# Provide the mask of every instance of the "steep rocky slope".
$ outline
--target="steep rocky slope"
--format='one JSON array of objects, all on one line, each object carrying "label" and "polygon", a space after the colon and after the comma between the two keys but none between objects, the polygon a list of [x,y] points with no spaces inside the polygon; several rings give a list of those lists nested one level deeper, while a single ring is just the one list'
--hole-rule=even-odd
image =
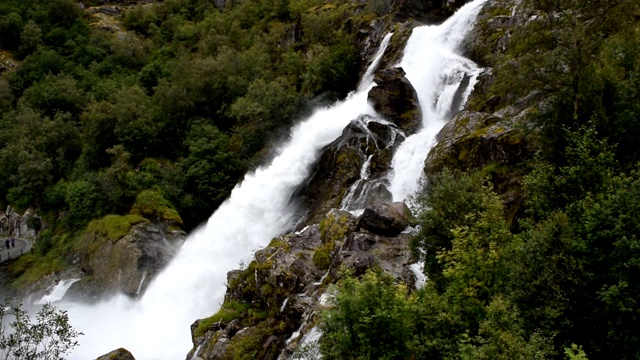
[{"label": "steep rocky slope", "polygon": [[[338,209],[347,190],[358,178],[363,164],[370,155],[381,165],[371,166],[373,177],[376,169],[383,172],[388,168],[390,157],[366,153],[367,149],[381,149],[375,141],[389,136],[371,129],[369,119],[358,119],[347,128],[341,137],[325,150],[312,179],[303,192],[311,207],[308,226],[298,232],[288,234],[274,240],[269,247],[256,253],[255,260],[246,269],[229,272],[227,295],[220,311],[209,318],[198,320],[191,326],[194,347],[187,357],[195,359],[215,359],[234,358],[244,351],[255,351],[256,357],[268,359],[283,359],[300,357],[301,345],[318,336],[314,326],[315,316],[331,295],[330,285],[342,276],[338,269],[347,268],[357,275],[370,268],[379,267],[410,287],[418,281],[410,266],[414,262],[409,247],[411,216],[405,204],[369,201],[363,214],[357,217]],[[438,135],[439,145],[431,151],[425,163],[425,173],[437,172],[446,167],[469,169],[508,169],[532,156],[532,146],[519,131],[526,123],[526,114],[540,104],[541,98],[533,94],[517,101],[510,107],[501,107],[499,99],[491,98],[490,89],[492,81],[490,54],[500,52],[508,45],[509,29],[522,20],[513,1],[493,1],[483,9],[475,35],[467,43],[467,53],[486,67],[471,95],[468,105]],[[507,204],[516,210],[520,199],[518,188],[518,166],[513,170],[503,171],[498,185]],[[382,99],[373,106],[388,103],[401,107],[406,95],[390,101],[374,93],[373,98]],[[382,63],[389,66],[399,57],[392,46]],[[370,198],[389,201],[390,195],[372,190]],[[379,79],[392,77],[389,69],[379,73]],[[494,45],[487,45],[488,39],[496,40]],[[515,15],[503,15],[507,10]],[[411,125],[403,130],[411,131]],[[393,119],[393,111],[388,111]]]}]

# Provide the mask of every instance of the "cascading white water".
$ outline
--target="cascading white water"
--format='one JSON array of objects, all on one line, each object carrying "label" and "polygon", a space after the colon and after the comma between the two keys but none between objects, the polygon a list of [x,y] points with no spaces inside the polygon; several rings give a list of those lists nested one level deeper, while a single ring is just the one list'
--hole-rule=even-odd
[{"label": "cascading white water", "polygon": [[359,83],[357,91],[359,92],[368,90],[370,86],[373,81],[375,72],[390,42],[393,33],[391,32],[385,35],[371,63],[368,67],[365,73]]},{"label": "cascading white water", "polygon": [[81,279],[70,279],[68,280],[61,280],[54,286],[52,288],[49,294],[45,295],[39,300],[35,301],[34,304],[38,304],[53,303],[63,299],[68,289],[76,282]]},{"label": "cascading white water", "polygon": [[[419,189],[425,160],[429,151],[436,143],[435,137],[449,119],[452,114],[459,110],[466,100],[481,70],[475,63],[457,53],[463,41],[473,25],[476,17],[482,6],[488,0],[476,0],[460,8],[453,16],[439,26],[425,26],[414,29],[405,49],[404,57],[399,65],[405,70],[406,76],[415,88],[419,99],[423,115],[423,128],[417,133],[408,137],[396,152],[392,161],[393,170],[390,179],[390,189],[394,201],[404,200]],[[467,76],[469,85],[459,94],[463,82]],[[455,99],[458,93],[462,98],[456,104]],[[459,105],[457,109],[452,109],[452,105]]]},{"label": "cascading white water", "polygon": [[[189,327],[194,320],[211,315],[218,310],[225,293],[226,273],[249,259],[256,249],[265,247],[271,239],[289,229],[296,220],[296,211],[289,206],[289,199],[295,188],[305,180],[322,147],[338,137],[349,122],[362,114],[376,115],[367,103],[367,92],[371,85],[367,84],[343,101],[331,107],[318,110],[308,119],[293,129],[290,141],[279,149],[279,154],[271,164],[246,175],[244,181],[235,188],[230,196],[209,219],[207,224],[192,234],[165,270],[154,279],[138,302],[120,295],[93,305],[70,303],[62,305],[69,313],[72,324],[86,335],[80,338],[80,347],[71,355],[71,359],[91,359],[117,348],[125,347],[139,359],[182,359],[191,347]],[[471,73],[475,66],[469,61],[453,54],[452,50],[457,46],[471,23],[474,11],[486,0],[477,0],[466,6],[450,20],[443,24],[440,33],[449,32],[449,36],[423,36],[423,28],[416,29],[410,39],[401,65],[419,94],[426,123],[432,112],[432,105],[437,90],[434,86],[444,71],[455,69],[459,72]],[[404,175],[399,164],[395,164],[394,182],[400,181]],[[432,56],[433,49],[441,50],[444,55]],[[403,188],[398,194],[408,194],[412,190]],[[448,65],[449,60],[455,62],[455,66]]]},{"label": "cascading white water", "polygon": [[308,177],[310,169],[322,148],[340,135],[346,125],[361,114],[375,115],[367,100],[369,85],[333,106],[316,111],[311,117],[293,129],[290,141],[279,149],[279,154],[271,164],[245,176],[245,180],[233,190],[231,195],[208,220],[207,224],[192,234],[168,266],[151,284],[138,302],[119,295],[95,305],[64,304],[74,326],[85,334],[80,339],[80,347],[71,355],[71,359],[90,359],[120,347],[125,347],[140,359],[182,359],[191,347],[189,327],[196,319],[209,316],[217,311],[224,298],[227,272],[238,267],[240,263],[247,262],[255,251],[268,245],[272,238],[291,228],[297,219],[295,209],[290,208],[289,199],[296,188]]}]

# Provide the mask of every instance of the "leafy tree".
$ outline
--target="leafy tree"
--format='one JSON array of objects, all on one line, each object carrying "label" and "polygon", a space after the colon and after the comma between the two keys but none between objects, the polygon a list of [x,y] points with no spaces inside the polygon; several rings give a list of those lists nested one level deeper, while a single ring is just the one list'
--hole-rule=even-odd
[{"label": "leafy tree", "polygon": [[19,45],[20,33],[23,27],[23,19],[21,15],[16,12],[11,12],[10,14],[4,15],[0,18],[0,41],[3,48],[10,49],[17,49]]},{"label": "leafy tree", "polygon": [[29,20],[25,25],[20,36],[20,46],[18,52],[24,57],[34,52],[41,46],[44,44],[42,35],[42,31],[38,25],[32,20]]},{"label": "leafy tree", "polygon": [[320,326],[323,333],[320,343],[320,348],[323,354],[323,358],[332,359],[394,359],[403,358],[408,355],[407,341],[411,334],[411,316],[409,312],[411,301],[407,296],[407,288],[402,285],[394,285],[392,277],[381,272],[367,271],[360,281],[348,275],[339,285],[332,305],[322,313],[322,322]]},{"label": "leafy tree", "polygon": [[489,360],[497,360],[502,359],[506,360],[517,359],[525,360],[532,359],[553,359],[554,351],[550,340],[537,332],[528,337],[523,325],[523,321],[517,308],[502,297],[498,296],[487,306],[485,319],[480,324],[478,335],[473,338],[466,337],[460,342],[460,359]]},{"label": "leafy tree", "polygon": [[206,210],[212,206],[217,206],[223,202],[244,172],[243,162],[238,158],[237,154],[231,146],[228,135],[220,131],[213,125],[209,124],[203,120],[197,123],[192,127],[186,142],[189,149],[189,157],[181,161],[185,181],[184,188],[186,193],[191,195],[184,198],[182,206],[185,210],[180,213],[188,212],[190,218],[204,221],[210,214]]},{"label": "leafy tree", "polygon": [[0,308],[0,354],[4,359],[27,360],[63,360],[78,344],[77,337],[83,334],[74,329],[70,324],[66,311],[60,311],[47,302],[35,315],[35,323],[20,303],[14,304],[5,299],[5,303]]},{"label": "leafy tree", "polygon": [[422,210],[417,217],[421,226],[419,232],[411,244],[417,256],[425,262],[424,271],[439,290],[444,288],[444,281],[442,273],[443,265],[437,258],[438,252],[450,250],[455,236],[452,230],[470,224],[473,218],[467,216],[473,216],[481,211],[489,189],[483,186],[484,181],[479,173],[470,174],[446,169],[442,172],[430,177],[427,185],[417,199]]}]

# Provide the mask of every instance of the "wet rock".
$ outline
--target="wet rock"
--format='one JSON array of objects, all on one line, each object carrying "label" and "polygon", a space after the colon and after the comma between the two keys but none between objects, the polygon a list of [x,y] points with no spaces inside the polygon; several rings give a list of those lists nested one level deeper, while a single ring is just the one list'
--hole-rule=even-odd
[{"label": "wet rock", "polygon": [[128,234],[116,241],[101,241],[94,252],[84,252],[80,260],[80,265],[87,276],[73,286],[70,290],[75,290],[77,294],[83,293],[95,296],[118,291],[135,298],[144,291],[155,274],[163,268],[173,256],[186,237],[184,231],[169,231],[162,225],[151,223],[141,223],[131,227]]},{"label": "wet rock", "polygon": [[386,203],[378,202],[366,208],[363,213],[359,218],[357,222],[358,226],[366,229],[374,233],[387,236],[394,236],[399,234],[408,226],[411,215],[410,210],[404,202]]},{"label": "wet rock", "polygon": [[416,91],[405,76],[406,74],[402,68],[392,68],[377,72],[374,80],[376,84],[368,93],[368,99],[372,104],[375,110],[385,118],[391,121],[404,131],[405,135],[410,135],[416,132],[420,128],[422,120],[422,115]]},{"label": "wet rock", "polygon": [[127,350],[123,348],[118,349],[110,352],[97,358],[96,360],[135,360],[135,359],[131,353]]},{"label": "wet rock", "polygon": [[465,42],[465,49],[468,57],[483,66],[490,66],[492,55],[503,53],[510,47],[510,39],[514,28],[522,24],[527,21],[528,15],[521,11],[513,11],[514,7],[520,3],[516,0],[488,1],[482,8],[477,18],[475,30],[471,32]]},{"label": "wet rock", "polygon": [[[194,336],[200,322],[192,324],[193,347],[187,358],[220,359],[228,357],[233,345],[250,339],[263,352],[260,358],[269,359],[284,359],[294,353],[305,333],[312,331],[316,310],[331,296],[326,293],[326,284],[340,277],[339,268],[351,269],[356,276],[363,274],[369,269],[379,268],[406,284],[410,290],[414,288],[415,280],[408,266],[414,261],[409,248],[410,234],[404,233],[394,236],[385,236],[371,232],[363,228],[358,229],[356,217],[347,212],[333,209],[325,215],[321,225],[315,224],[298,231],[274,239],[267,248],[257,251],[253,262],[244,270],[235,270],[228,273],[228,285],[225,301],[246,304],[255,309],[269,309],[269,317],[258,323],[247,321],[251,318],[244,314],[228,323],[222,321],[206,330],[204,335]],[[329,251],[328,268],[318,268],[314,255],[320,251]],[[390,211],[401,212],[408,209],[403,203],[389,204]]]},{"label": "wet rock", "polygon": [[[302,202],[308,213],[306,223],[318,223],[331,208],[340,208],[351,187],[365,176],[370,183],[385,181],[385,176],[389,169],[393,152],[405,138],[396,125],[384,120],[376,119],[369,116],[361,116],[347,126],[340,137],[326,147],[313,169],[311,179],[299,188],[294,197]],[[385,199],[391,197],[385,187],[380,185],[377,191],[369,191],[370,199],[379,198]],[[362,203],[368,203],[368,199],[361,199]]]}]

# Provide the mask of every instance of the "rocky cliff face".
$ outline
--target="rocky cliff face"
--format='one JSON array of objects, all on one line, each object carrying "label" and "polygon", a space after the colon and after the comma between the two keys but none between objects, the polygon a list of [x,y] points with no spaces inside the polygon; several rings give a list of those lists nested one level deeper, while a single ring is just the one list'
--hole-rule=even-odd
[{"label": "rocky cliff face", "polygon": [[406,78],[404,71],[400,68],[380,70],[375,77],[376,85],[369,91],[368,98],[374,109],[384,118],[380,119],[364,115],[352,121],[345,129],[340,137],[326,147],[314,168],[310,180],[296,193],[308,210],[306,224],[318,223],[331,208],[347,210],[360,209],[376,200],[390,200],[391,196],[386,188],[388,171],[393,154],[406,137],[415,133],[420,128],[422,116],[416,91]]},{"label": "rocky cliff face", "polygon": [[66,296],[90,302],[108,294],[121,293],[135,298],[145,291],[150,281],[168,262],[183,243],[186,235],[182,230],[169,230],[166,226],[145,221],[132,226],[124,236],[114,240],[84,239],[95,244],[86,246],[92,251],[84,251],[74,255],[68,261],[73,265],[62,272],[48,275],[21,291],[23,293],[37,299],[50,292],[52,288],[62,281],[68,281],[72,279],[78,279],[67,291]]},{"label": "rocky cliff face", "polygon": [[408,247],[409,233],[400,233],[409,223],[410,217],[405,204],[400,203],[389,206],[381,204],[368,208],[359,219],[346,211],[331,210],[321,222],[273,240],[269,247],[255,253],[255,259],[246,269],[230,271],[228,275],[228,290],[221,311],[209,318],[196,321],[192,326],[192,335],[194,347],[188,357],[194,359],[222,359],[242,354],[249,342],[258,349],[257,359],[285,359],[294,355],[303,335],[313,329],[317,305],[324,301],[328,295],[328,285],[337,280],[341,275],[339,269],[351,269],[355,275],[363,274],[368,268],[379,267],[410,286],[416,282],[409,266],[413,261]]},{"label": "rocky cliff face", "polygon": [[472,59],[485,67],[470,95],[464,110],[455,115],[437,136],[438,144],[430,152],[425,162],[425,173],[430,174],[441,170],[446,167],[467,170],[482,170],[488,175],[507,206],[509,217],[515,216],[522,202],[521,179],[526,170],[528,160],[532,159],[537,147],[536,127],[529,119],[529,115],[540,111],[545,105],[545,99],[541,93],[535,91],[521,98],[515,99],[510,94],[500,95],[493,92],[492,86],[495,81],[495,73],[492,69],[497,58],[508,48],[511,34],[516,27],[528,21],[529,15],[521,12],[516,0],[489,1],[479,15],[476,28],[468,40],[465,49]]},{"label": "rocky cliff face", "polygon": [[186,234],[181,231],[168,231],[166,227],[156,224],[144,222],[133,226],[125,236],[114,242],[108,241],[101,244],[91,255],[81,258],[79,262],[81,269],[85,275],[72,290],[80,291],[84,294],[91,293],[99,295],[118,291],[132,297],[136,297],[143,292],[159,270],[171,259],[184,240]]},{"label": "rocky cliff face", "polygon": [[31,209],[28,209],[22,216],[10,206],[8,206],[5,212],[0,211],[0,235],[11,237],[25,238],[31,240],[35,240],[38,231],[42,226],[40,217]]}]

